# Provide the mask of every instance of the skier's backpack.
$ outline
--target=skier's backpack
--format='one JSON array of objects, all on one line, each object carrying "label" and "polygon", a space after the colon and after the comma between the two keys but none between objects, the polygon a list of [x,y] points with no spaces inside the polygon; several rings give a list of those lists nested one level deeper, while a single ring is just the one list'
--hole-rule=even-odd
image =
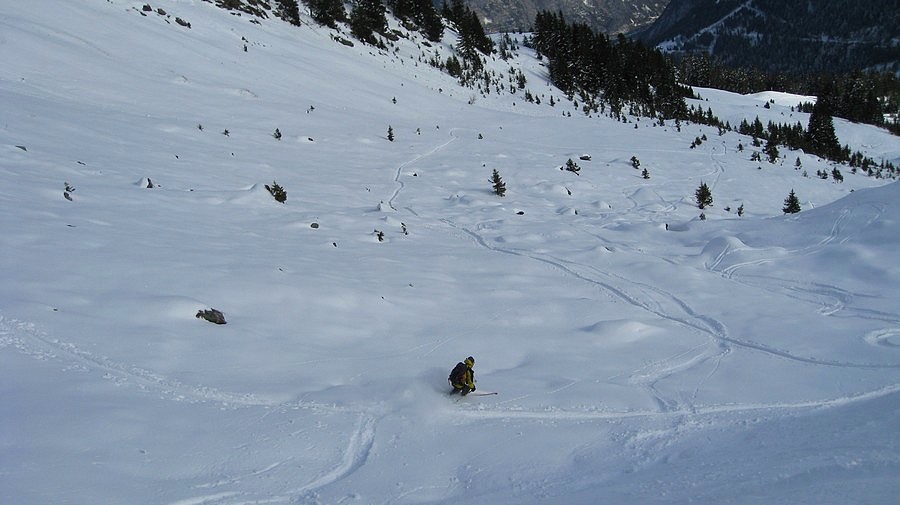
[{"label": "skier's backpack", "polygon": [[451,383],[455,385],[458,384],[462,385],[465,381],[465,375],[467,370],[467,366],[463,362],[459,362],[453,369],[450,374],[448,378]]}]

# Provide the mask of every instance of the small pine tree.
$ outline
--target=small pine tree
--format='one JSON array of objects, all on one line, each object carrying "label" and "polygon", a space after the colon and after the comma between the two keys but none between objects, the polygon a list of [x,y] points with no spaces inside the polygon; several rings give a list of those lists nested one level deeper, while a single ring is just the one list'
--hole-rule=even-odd
[{"label": "small pine tree", "polygon": [[282,138],[282,134],[279,129],[280,128],[276,128],[273,134],[273,136],[276,140],[280,140]]},{"label": "small pine tree", "polygon": [[789,194],[786,198],[784,202],[783,213],[797,213],[801,211],[800,203],[798,198],[795,194],[794,190],[792,189]]},{"label": "small pine tree", "polygon": [[642,176],[644,179],[648,179],[650,178],[650,174],[647,168],[644,168],[642,172]]},{"label": "small pine tree", "polygon": [[566,171],[569,171],[576,174],[577,176],[580,169],[580,167],[570,158],[569,158],[566,163],[565,168]]},{"label": "small pine tree", "polygon": [[764,147],[764,151],[766,154],[769,162],[775,164],[779,156],[779,151],[777,147],[777,143],[770,139],[769,139]]},{"label": "small pine tree", "polygon": [[287,197],[286,191],[276,182],[274,180],[272,186],[266,185],[264,186],[274,198],[277,202],[284,203]]},{"label": "small pine tree", "polygon": [[833,180],[838,183],[842,183],[844,179],[841,172],[840,171],[836,166],[831,172]]},{"label": "small pine tree", "polygon": [[737,215],[740,217],[742,217],[744,213],[744,206],[742,203],[737,210]]},{"label": "small pine tree", "polygon": [[695,196],[697,204],[700,209],[703,209],[708,206],[711,206],[713,202],[711,191],[706,183],[702,182],[699,188],[695,191]]},{"label": "small pine tree", "polygon": [[505,196],[506,186],[497,170],[493,169],[492,177],[491,177],[490,181],[492,184],[494,193],[501,197]]},{"label": "small pine tree", "polygon": [[387,135],[387,139],[392,142],[394,141],[394,135],[393,130],[391,126],[388,127]]}]

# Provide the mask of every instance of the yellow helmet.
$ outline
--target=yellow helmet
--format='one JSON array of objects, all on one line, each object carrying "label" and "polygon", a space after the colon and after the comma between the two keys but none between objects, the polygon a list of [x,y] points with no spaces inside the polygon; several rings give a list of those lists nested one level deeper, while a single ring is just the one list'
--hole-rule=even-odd
[{"label": "yellow helmet", "polygon": [[474,366],[475,360],[472,356],[470,356],[465,359],[465,364],[470,368]]}]

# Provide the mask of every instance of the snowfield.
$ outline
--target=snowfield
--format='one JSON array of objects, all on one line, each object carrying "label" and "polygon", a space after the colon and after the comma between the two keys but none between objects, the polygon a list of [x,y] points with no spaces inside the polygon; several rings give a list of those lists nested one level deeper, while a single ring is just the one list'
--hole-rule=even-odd
[{"label": "snowfield", "polygon": [[[304,27],[232,14],[205,2],[185,0],[130,1],[126,0],[0,2],[0,479],[0,504],[72,504],[236,505],[243,504],[623,504],[645,503],[893,504],[900,485],[900,185],[842,168],[843,184],[814,176],[834,165],[785,147],[777,164],[750,161],[751,138],[701,125],[589,117],[548,84],[541,62],[522,46],[515,60],[489,62],[501,77],[520,69],[541,105],[524,101],[523,92],[482,95],[426,64],[430,55],[450,56],[454,33],[429,48],[413,33],[388,50],[342,45],[303,15]],[[737,126],[741,119],[807,123],[784,94],[739,95],[700,88],[696,104]],[[839,140],[875,159],[900,163],[900,141],[884,131],[835,119]],[[448,370],[468,355],[475,356],[478,390],[498,395],[460,398],[446,396]],[[701,212],[693,196],[702,181],[710,185],[715,203]],[[802,203],[800,214],[783,215],[783,200],[793,188]],[[494,195],[488,179],[496,168],[508,186],[505,198]],[[228,324],[215,325],[194,316],[212,307],[223,312]],[[287,191],[287,202],[277,203],[265,188],[276,182]],[[561,169],[569,158],[579,163],[579,175]]]}]

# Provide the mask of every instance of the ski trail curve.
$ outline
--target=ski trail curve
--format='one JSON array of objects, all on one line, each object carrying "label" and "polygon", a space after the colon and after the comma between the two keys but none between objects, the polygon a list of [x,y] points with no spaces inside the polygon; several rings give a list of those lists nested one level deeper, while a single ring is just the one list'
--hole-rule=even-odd
[{"label": "ski trail curve", "polygon": [[[394,179],[396,187],[392,194],[387,200],[388,205],[395,210],[394,202],[405,187],[405,183],[402,180],[402,174],[404,169],[444,149],[453,143],[458,141],[459,137],[456,136],[456,132],[464,128],[452,128],[449,133],[451,138],[445,142],[433,148],[426,152],[417,155],[412,159],[401,164],[397,167]],[[417,215],[412,209],[408,209],[412,214]]]},{"label": "ski trail curve", "polygon": [[49,337],[35,328],[33,324],[7,319],[0,315],[0,337],[6,344],[0,343],[0,347],[11,344],[21,352],[39,359],[59,359],[82,369],[98,369],[105,372],[104,377],[122,386],[132,382],[143,391],[152,391],[174,400],[196,403],[205,402],[216,402],[225,407],[268,407],[278,405],[278,402],[267,400],[251,394],[232,393],[201,385],[190,385],[164,376],[158,373],[138,366],[116,361],[108,357],[85,350],[72,343]]},{"label": "ski trail curve", "polygon": [[[188,384],[165,376],[157,372],[131,364],[116,361],[108,357],[87,351],[72,343],[48,337],[31,324],[5,318],[0,313],[0,350],[6,347],[13,347],[21,353],[41,361],[56,360],[66,364],[65,370],[100,370],[104,379],[112,381],[119,386],[132,386],[144,393],[152,393],[172,401],[191,403],[215,403],[226,409],[249,408],[259,407],[267,409],[267,415],[275,411],[298,409],[307,409],[333,412],[360,413],[365,411],[364,407],[358,408],[312,402],[304,400],[286,402],[267,399],[254,394],[231,392],[208,386]],[[413,352],[435,342],[421,344],[407,352]]]},{"label": "ski trail curve", "polygon": [[[723,357],[732,352],[727,343],[734,341],[729,337],[726,326],[714,318],[697,313],[687,303],[675,296],[658,288],[608,273],[594,267],[550,256],[528,253],[492,246],[479,234],[465,227],[461,227],[449,220],[443,219],[444,223],[452,228],[463,232],[480,246],[493,251],[525,258],[544,263],[572,277],[599,287],[633,306],[679,325],[686,326],[708,337],[714,343],[716,351],[702,351],[698,354],[682,352],[649,366],[632,372],[628,381],[643,388],[658,405],[661,412],[674,411],[681,409],[677,400],[668,398],[655,387],[658,382],[674,374],[697,366],[711,359],[716,360],[714,371]],[[631,294],[621,283],[637,286],[640,295]],[[692,397],[696,395],[702,384],[697,384]],[[578,269],[588,270],[594,274],[582,273]],[[599,277],[621,281],[614,283]],[[675,310],[684,315],[675,315]]]},{"label": "ski trail curve", "polygon": [[[666,397],[655,387],[658,382],[676,373],[693,368],[713,359],[712,369],[694,389],[691,395],[690,402],[695,400],[703,383],[709,380],[716,372],[725,356],[732,352],[732,346],[764,353],[779,358],[812,365],[861,369],[898,369],[900,365],[869,363],[857,363],[834,360],[827,360],[796,355],[786,350],[739,338],[730,335],[725,324],[710,316],[697,312],[686,302],[675,295],[656,287],[601,270],[595,267],[565,260],[551,256],[497,247],[491,244],[475,231],[459,225],[448,219],[441,219],[443,223],[452,229],[463,233],[479,246],[495,252],[521,257],[544,263],[572,277],[599,287],[616,297],[640,309],[708,336],[715,346],[715,350],[692,356],[684,353],[634,371],[629,376],[629,382],[643,388],[657,403],[661,412],[678,412],[693,409],[682,407],[676,400]],[[636,287],[637,294],[633,293],[626,286]]]},{"label": "ski trail curve", "polygon": [[617,420],[631,418],[654,418],[667,417],[676,418],[688,415],[692,416],[764,411],[794,411],[840,407],[863,401],[900,394],[900,385],[896,384],[860,394],[828,399],[792,402],[728,404],[683,407],[672,411],[640,410],[619,411],[611,410],[573,410],[551,409],[532,410],[517,408],[507,409],[486,407],[482,405],[469,408],[462,408],[453,415],[474,419],[513,419],[566,421]]},{"label": "ski trail curve", "polygon": [[289,491],[288,494],[293,496],[306,494],[344,479],[363,466],[367,461],[373,447],[376,433],[376,417],[366,414],[360,414],[357,427],[349,440],[341,461],[332,469],[318,476],[308,483],[298,488]]}]

